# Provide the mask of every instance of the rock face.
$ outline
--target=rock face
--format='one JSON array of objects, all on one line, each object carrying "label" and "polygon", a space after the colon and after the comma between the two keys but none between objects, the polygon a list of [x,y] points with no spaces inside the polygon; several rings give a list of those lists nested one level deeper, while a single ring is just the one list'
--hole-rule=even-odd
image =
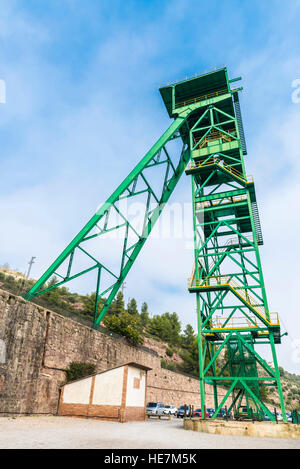
[{"label": "rock face", "polygon": [[[148,374],[147,401],[161,401],[167,404],[181,405],[185,403],[200,407],[199,381],[181,374],[162,369],[160,365],[160,357],[154,352],[148,351],[140,347],[132,347],[123,339],[118,339],[97,331],[26,301],[21,298],[0,290],[0,413],[32,414],[36,413],[56,414],[59,397],[59,388],[65,377],[64,371],[72,361],[90,362],[96,365],[96,371],[103,371],[130,362],[136,362],[147,366],[152,369]],[[213,407],[213,392],[211,386],[207,386],[207,407]]]}]

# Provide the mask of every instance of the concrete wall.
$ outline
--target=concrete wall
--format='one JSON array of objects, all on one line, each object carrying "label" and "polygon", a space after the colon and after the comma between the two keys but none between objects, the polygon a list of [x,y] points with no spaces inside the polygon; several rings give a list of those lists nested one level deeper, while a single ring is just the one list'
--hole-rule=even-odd
[{"label": "concrete wall", "polygon": [[106,372],[106,373],[95,376],[95,384],[92,403],[96,405],[121,405],[122,399],[123,384],[123,380],[124,368],[118,368]]},{"label": "concrete wall", "polygon": [[126,407],[145,407],[146,381],[146,371],[130,366],[128,366],[127,388],[126,399]]},{"label": "concrete wall", "polygon": [[[72,361],[83,361],[95,364],[97,373],[129,362],[135,362],[153,368],[147,375],[147,384],[146,401],[162,401],[166,404],[180,405],[185,403],[200,407],[199,386],[199,381],[161,368],[160,363],[160,358],[135,347],[131,347],[122,339],[116,339],[33,304],[0,290],[0,339],[2,346],[1,356],[5,356],[5,363],[0,363],[0,413],[45,413],[56,414],[59,396],[59,387],[66,377],[64,371]],[[213,407],[213,395],[211,386],[207,386],[207,407]],[[3,345],[6,351],[3,355]]]},{"label": "concrete wall", "polygon": [[92,381],[92,377],[88,377],[88,378],[68,384],[64,388],[63,396],[62,398],[62,402],[68,404],[89,404]]}]

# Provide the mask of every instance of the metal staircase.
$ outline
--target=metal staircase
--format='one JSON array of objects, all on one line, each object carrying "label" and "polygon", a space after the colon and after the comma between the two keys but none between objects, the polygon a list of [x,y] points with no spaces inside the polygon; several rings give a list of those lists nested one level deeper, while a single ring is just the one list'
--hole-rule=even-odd
[{"label": "metal staircase", "polygon": [[243,154],[245,155],[247,154],[247,150],[245,137],[242,119],[240,106],[238,93],[234,93],[233,96],[233,100],[235,111],[240,137],[241,145]]},{"label": "metal staircase", "polygon": [[263,244],[263,239],[261,226],[260,221],[258,208],[257,203],[256,201],[251,203],[252,210],[255,229],[257,237],[258,244],[261,245]]}]

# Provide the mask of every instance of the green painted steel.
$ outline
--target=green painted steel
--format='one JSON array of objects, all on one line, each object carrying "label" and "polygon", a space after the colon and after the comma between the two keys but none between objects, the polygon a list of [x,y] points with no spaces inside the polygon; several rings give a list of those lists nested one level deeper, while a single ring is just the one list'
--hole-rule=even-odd
[{"label": "green painted steel", "polygon": [[[175,85],[173,102],[177,111],[181,109],[176,103],[180,102],[184,108],[187,101],[193,102],[197,99],[199,107],[189,119],[194,121],[189,133],[191,157],[185,172],[191,177],[192,186],[194,235],[194,269],[188,283],[188,291],[196,294],[199,346],[199,364],[201,407],[205,408],[205,383],[214,384],[214,391],[224,386],[222,400],[215,396],[216,409],[213,418],[217,417],[227,400],[231,399],[229,407],[237,417],[262,419],[265,412],[273,421],[275,418],[263,401],[262,391],[265,386],[277,386],[284,422],[286,419],[275,348],[275,343],[280,343],[280,328],[278,315],[269,311],[259,251],[259,247],[263,242],[253,178],[246,174],[244,159],[247,152],[237,90],[231,90],[226,68],[211,74],[209,83],[206,76],[197,78],[202,97],[198,100],[195,85],[191,86],[186,81],[183,95],[177,98]],[[260,356],[255,347],[260,344],[269,345],[273,356],[273,368]]]},{"label": "green painted steel", "polygon": [[[24,297],[28,300],[91,272],[96,272],[96,296],[94,316],[94,328],[98,327],[146,241],[154,225],[184,172],[191,177],[192,185],[194,240],[194,269],[188,284],[188,290],[196,295],[198,334],[201,408],[206,408],[205,383],[212,383],[214,391],[215,417],[230,398],[229,408],[238,416],[240,407],[247,407],[247,415],[261,417],[265,411],[273,421],[273,416],[261,399],[263,386],[277,386],[284,422],[286,418],[275,347],[280,341],[280,327],[277,315],[269,312],[258,246],[263,245],[263,240],[253,178],[246,174],[244,157],[247,153],[239,100],[239,92],[242,88],[231,89],[231,84],[241,78],[229,80],[226,67],[203,75],[161,87],[160,92],[169,114],[175,120],[126,178],[69,244]],[[109,233],[122,232],[120,262],[118,268],[112,267],[89,247],[89,243],[103,239]],[[144,197],[143,223],[138,229],[122,208],[122,202],[139,200],[140,196]],[[259,344],[269,345],[273,356],[273,368],[260,356],[256,349]],[[90,262],[76,269],[74,265],[79,254]],[[160,189],[156,188],[157,176],[151,174],[151,169],[158,169],[162,182]],[[54,275],[59,278],[55,283],[49,281]],[[222,400],[218,397],[223,385]]]},{"label": "green painted steel", "polygon": [[[185,109],[180,114],[139,163],[82,229],[24,297],[29,300],[92,271],[97,271],[96,297],[94,327],[97,328],[100,323],[138,255],[165,205],[168,201],[188,162],[190,155],[187,145],[181,137],[187,132],[186,119],[193,109]],[[113,231],[117,231],[124,230],[122,242],[123,246],[121,263],[119,271],[112,271],[101,259],[94,257],[86,247],[89,241]],[[143,226],[138,231],[120,208],[120,202],[126,199],[131,201],[143,194],[146,200]],[[153,189],[151,178],[148,179],[147,170],[154,168],[158,167],[163,176],[163,182],[159,191]],[[79,250],[92,262],[90,267],[74,272],[73,265]],[[176,159],[177,155],[170,155],[167,148],[167,144],[178,138],[181,142],[178,163]],[[101,277],[104,272],[111,277],[111,283],[101,289]],[[54,275],[60,279],[55,283],[50,285],[46,284]],[[57,272],[64,267],[64,273]],[[117,212],[119,221],[115,222]],[[100,303],[102,308],[97,308]]]}]

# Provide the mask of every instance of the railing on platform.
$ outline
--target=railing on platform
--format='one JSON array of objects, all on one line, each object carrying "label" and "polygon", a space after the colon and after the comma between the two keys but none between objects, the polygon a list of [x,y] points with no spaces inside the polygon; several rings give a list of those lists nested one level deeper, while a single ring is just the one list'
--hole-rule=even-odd
[{"label": "railing on platform", "polygon": [[205,168],[208,166],[216,165],[234,176],[242,180],[243,182],[250,183],[254,181],[253,176],[245,175],[238,171],[236,169],[229,165],[224,164],[218,157],[211,157],[213,158],[209,158],[203,162],[191,161],[189,163],[186,167],[186,170],[197,170],[201,168]]},{"label": "railing on platform", "polygon": [[233,203],[237,203],[245,201],[247,201],[247,195],[245,194],[238,196],[230,196],[225,198],[219,199],[215,199],[201,202],[201,206],[204,208],[212,207],[215,206],[219,206],[224,204]]},{"label": "railing on platform", "polygon": [[[249,316],[248,313],[249,319],[245,316],[240,317],[234,316],[229,319],[224,316],[220,317],[220,316],[213,317],[210,324],[210,329],[221,329],[225,330],[227,329],[252,328],[254,329],[260,326],[258,325],[257,318],[253,315]],[[279,325],[279,318],[278,313],[270,313],[270,323],[273,325]]]},{"label": "railing on platform", "polygon": [[228,89],[223,89],[221,90],[196,97],[186,100],[179,102],[178,101],[175,105],[175,108],[177,108],[185,106],[189,104],[191,104],[209,99],[215,97],[228,93]]},{"label": "railing on platform", "polygon": [[194,137],[194,144],[195,144],[193,148],[194,149],[198,146],[201,148],[205,147],[210,142],[220,140],[224,141],[225,143],[231,141],[236,140],[237,138],[236,130],[233,128],[234,129],[229,129],[225,131],[224,132],[219,130],[210,132],[206,135],[202,137],[196,138],[198,137]]},{"label": "railing on platform", "polygon": [[206,288],[210,286],[223,286],[230,287],[252,308],[262,317],[269,322],[265,308],[265,307],[258,303],[259,300],[257,298],[250,294],[247,288],[235,278],[235,280],[232,275],[223,275],[213,276],[202,278],[196,279],[194,273],[188,280],[188,289],[199,288]]}]

